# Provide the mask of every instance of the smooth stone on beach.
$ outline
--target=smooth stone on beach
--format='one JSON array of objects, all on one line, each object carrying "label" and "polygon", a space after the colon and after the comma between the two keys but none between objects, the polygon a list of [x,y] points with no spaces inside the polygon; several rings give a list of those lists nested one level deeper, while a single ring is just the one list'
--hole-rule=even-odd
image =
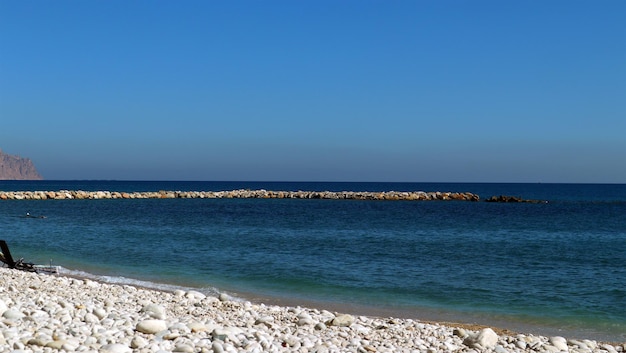
[{"label": "smooth stone on beach", "polygon": [[71,346],[64,340],[58,340],[54,341],[46,342],[44,346],[49,348],[58,349],[56,350],[64,349],[63,347],[65,346],[66,348]]},{"label": "smooth stone on beach", "polygon": [[255,320],[255,325],[263,324],[269,327],[271,327],[274,321],[274,317],[270,316],[263,316],[265,317],[261,317]]},{"label": "smooth stone on beach", "polygon": [[462,343],[472,348],[485,349],[490,349],[495,347],[497,343],[499,338],[497,334],[490,328],[485,328],[476,334],[472,335],[468,335]]},{"label": "smooth stone on beach", "polygon": [[84,322],[89,323],[96,323],[100,322],[100,319],[95,315],[91,313],[86,313],[83,319]]},{"label": "smooth stone on beach", "polygon": [[495,347],[494,352],[497,353],[507,353],[510,351],[505,348],[499,345]]},{"label": "smooth stone on beach", "polygon": [[311,318],[309,317],[301,317],[303,318],[299,318],[297,324],[299,326],[313,326],[317,324],[317,322]]},{"label": "smooth stone on beach", "polygon": [[468,334],[465,329],[461,328],[455,328],[453,331],[453,335],[458,336],[456,337],[464,338],[468,336]]},{"label": "smooth stone on beach", "polygon": [[162,320],[166,319],[166,309],[159,305],[151,303],[146,305],[142,308],[140,312],[146,314],[151,317],[155,319]]},{"label": "smooth stone on beach", "polygon": [[567,341],[565,338],[558,336],[553,336],[555,337],[550,337],[549,342],[555,347],[561,351],[567,351],[568,349]]},{"label": "smooth stone on beach", "polygon": [[188,298],[193,299],[201,299],[199,300],[206,298],[206,295],[198,291],[192,290],[191,290],[187,292],[185,296]]},{"label": "smooth stone on beach", "polygon": [[225,293],[220,293],[219,296],[219,300],[223,302],[226,301],[232,301],[233,299],[233,297]]},{"label": "smooth stone on beach", "polygon": [[573,346],[575,347],[573,348],[586,349],[590,349],[586,344],[578,340],[572,339],[568,340],[567,339],[567,344]]},{"label": "smooth stone on beach", "polygon": [[139,336],[135,336],[131,341],[130,346],[133,349],[137,349],[142,348],[148,345],[148,342],[143,337]]},{"label": "smooth stone on beach", "polygon": [[104,319],[107,315],[107,311],[102,308],[97,308],[93,310],[93,314],[100,320]]},{"label": "smooth stone on beach", "polygon": [[355,319],[352,315],[345,314],[337,316],[330,321],[330,325],[333,326],[346,327],[351,325],[354,323]]},{"label": "smooth stone on beach", "polygon": [[163,331],[167,330],[167,326],[166,322],[162,320],[152,319],[147,319],[149,320],[144,320],[140,322],[136,325],[136,330],[143,333],[150,334],[154,334]]},{"label": "smooth stone on beach", "polygon": [[125,345],[117,343],[112,343],[114,344],[108,344],[104,345],[100,348],[99,353],[132,353],[132,349],[129,347]]},{"label": "smooth stone on beach", "polygon": [[612,345],[606,344],[601,344],[600,348],[607,351],[607,352],[612,353],[617,353],[617,350]]},{"label": "smooth stone on beach", "polygon": [[14,320],[18,320],[22,319],[25,315],[21,312],[15,309],[7,309],[2,315],[5,319]]},{"label": "smooth stone on beach", "polygon": [[203,332],[208,331],[208,327],[204,324],[199,322],[195,322],[195,321],[187,324],[187,326],[193,334],[194,333]]},{"label": "smooth stone on beach", "polygon": [[322,322],[317,322],[319,323],[315,324],[314,328],[319,331],[322,331],[327,329],[327,328],[326,324]]},{"label": "smooth stone on beach", "polygon": [[216,328],[212,331],[211,335],[213,339],[222,341],[224,342],[228,340],[235,342],[239,340],[235,337],[238,333],[239,329],[232,327],[226,327],[222,328]]},{"label": "smooth stone on beach", "polygon": [[191,353],[195,352],[194,351],[194,347],[190,346],[192,345],[184,344],[180,344],[175,347],[172,352]]},{"label": "smooth stone on beach", "polygon": [[223,345],[218,341],[213,341],[212,344],[212,349],[214,353],[223,353],[224,351]]},{"label": "smooth stone on beach", "polygon": [[32,338],[26,342],[28,343],[26,344],[31,345],[43,347],[48,343],[48,341],[40,338]]}]

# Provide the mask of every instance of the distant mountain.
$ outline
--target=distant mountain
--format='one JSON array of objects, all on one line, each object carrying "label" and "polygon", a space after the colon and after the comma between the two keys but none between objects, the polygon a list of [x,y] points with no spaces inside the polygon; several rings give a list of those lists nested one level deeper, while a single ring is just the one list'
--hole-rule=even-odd
[{"label": "distant mountain", "polygon": [[33,163],[30,159],[6,154],[0,150],[0,180],[42,180],[43,178],[37,171]]}]

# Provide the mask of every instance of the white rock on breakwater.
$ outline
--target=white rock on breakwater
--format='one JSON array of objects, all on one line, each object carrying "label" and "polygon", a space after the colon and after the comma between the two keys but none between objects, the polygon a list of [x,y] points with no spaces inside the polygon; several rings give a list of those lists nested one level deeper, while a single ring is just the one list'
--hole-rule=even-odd
[{"label": "white rock on breakwater", "polygon": [[0,200],[35,200],[106,199],[137,199],[160,198],[164,199],[179,198],[267,198],[290,199],[325,199],[382,200],[428,201],[437,200],[478,201],[480,196],[467,192],[399,192],[395,191],[377,192],[361,192],[343,191],[339,192],[323,191],[287,191],[247,190],[242,189],[227,191],[169,191],[147,192],[123,192],[101,191],[72,191],[68,190],[52,191],[0,191]]},{"label": "white rock on breakwater", "polygon": [[561,337],[547,337],[527,335],[500,336],[489,328],[475,331],[406,319],[380,318],[333,313],[323,310],[294,307],[269,306],[243,301],[235,301],[226,294],[217,298],[193,291],[162,292],[122,285],[99,283],[89,280],[38,274],[0,268],[0,316],[0,352],[23,353],[37,352],[140,353],[169,352],[215,352],[360,352],[553,352],[566,351],[579,353],[598,352],[625,352],[626,344],[614,346],[589,340],[567,340]]}]

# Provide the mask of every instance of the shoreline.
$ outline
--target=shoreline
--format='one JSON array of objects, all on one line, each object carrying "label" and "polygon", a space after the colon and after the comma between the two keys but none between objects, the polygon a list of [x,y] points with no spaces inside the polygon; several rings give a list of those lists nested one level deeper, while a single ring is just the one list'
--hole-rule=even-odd
[{"label": "shoreline", "polygon": [[305,307],[344,313],[357,316],[361,315],[373,317],[402,319],[407,320],[417,320],[421,322],[476,330],[489,327],[498,333],[507,335],[526,334],[538,336],[563,336],[573,339],[590,339],[595,341],[617,345],[626,344],[626,332],[622,335],[624,339],[615,339],[614,335],[591,332],[582,328],[565,328],[545,323],[536,322],[530,322],[486,314],[461,312],[447,309],[440,309],[424,307],[413,308],[409,310],[352,303],[328,301],[304,298],[297,298],[266,294],[229,287],[220,288],[212,287],[198,288],[182,284],[172,284],[121,277],[121,281],[116,280],[117,276],[97,275],[82,271],[65,269],[54,276],[64,276],[82,280],[86,279],[101,283],[124,286],[125,285],[161,292],[173,292],[179,290],[199,291],[208,296],[216,296],[225,295],[239,301],[247,301],[257,304],[273,305],[283,307]]},{"label": "shoreline", "polygon": [[481,325],[467,325],[388,317],[353,315],[330,309],[317,309],[298,306],[265,304],[246,300],[238,300],[226,294],[209,296],[194,290],[168,292],[131,285],[111,284],[73,276],[40,274],[0,268],[3,281],[0,285],[0,347],[25,352],[39,352],[44,346],[70,351],[103,352],[118,353],[166,351],[181,352],[227,352],[231,351],[254,352],[274,351],[279,352],[402,352],[426,351],[434,353],[447,351],[468,352],[488,351],[503,352],[555,352],[565,350],[572,352],[626,352],[626,343],[608,343],[583,339],[579,340],[557,336],[548,337],[496,329]]},{"label": "shoreline", "polygon": [[489,327],[499,334],[511,335],[526,334],[541,336],[564,336],[575,339],[591,339],[606,343],[617,344],[626,343],[626,332],[623,341],[611,339],[612,336],[589,332],[581,328],[560,328],[546,323],[532,322],[526,322],[505,317],[486,314],[461,312],[451,310],[422,307],[405,310],[398,308],[380,307],[361,304],[286,297],[260,294],[254,292],[226,289],[224,293],[259,304],[275,305],[285,307],[300,306],[356,315],[362,315],[374,317],[416,320],[426,323],[437,324],[474,330],[484,329]]},{"label": "shoreline", "polygon": [[592,339],[600,342],[617,344],[626,343],[626,332],[622,335],[624,339],[615,339],[614,335],[601,333],[582,328],[565,328],[544,322],[519,320],[514,317],[497,316],[476,312],[472,313],[456,311],[442,308],[417,307],[406,310],[395,308],[362,304],[329,301],[298,297],[299,298],[277,295],[267,294],[230,287],[206,287],[200,288],[179,283],[175,284],[138,280],[122,277],[123,281],[117,281],[115,276],[101,275],[96,275],[78,270],[75,274],[62,273],[59,275],[82,279],[88,279],[103,283],[134,286],[151,290],[170,292],[177,290],[196,290],[210,296],[228,295],[239,300],[248,301],[258,304],[274,305],[284,307],[293,307],[300,306],[356,315],[418,320],[422,322],[474,329],[491,327],[496,332],[511,335],[522,333],[540,336],[565,336],[569,338],[583,338]]}]

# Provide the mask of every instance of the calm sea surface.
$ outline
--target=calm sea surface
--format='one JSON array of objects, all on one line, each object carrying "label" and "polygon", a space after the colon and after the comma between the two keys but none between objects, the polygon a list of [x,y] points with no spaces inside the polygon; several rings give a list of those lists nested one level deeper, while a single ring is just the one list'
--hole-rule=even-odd
[{"label": "calm sea surface", "polygon": [[[180,190],[185,191],[213,191],[243,189],[333,191],[457,191],[477,193],[482,199],[502,194],[549,201],[541,204],[512,204],[448,201],[372,201],[263,199],[183,199],[0,201],[0,238],[7,241],[14,255],[36,263],[61,265],[64,273],[88,276],[111,282],[139,284],[161,289],[194,288],[208,293],[223,292],[268,302],[340,309],[353,312],[420,319],[488,324],[533,333],[626,342],[626,185],[554,184],[352,183],[65,181],[0,181],[1,191],[33,190],[138,191]],[[46,218],[25,218],[26,211]]]}]

